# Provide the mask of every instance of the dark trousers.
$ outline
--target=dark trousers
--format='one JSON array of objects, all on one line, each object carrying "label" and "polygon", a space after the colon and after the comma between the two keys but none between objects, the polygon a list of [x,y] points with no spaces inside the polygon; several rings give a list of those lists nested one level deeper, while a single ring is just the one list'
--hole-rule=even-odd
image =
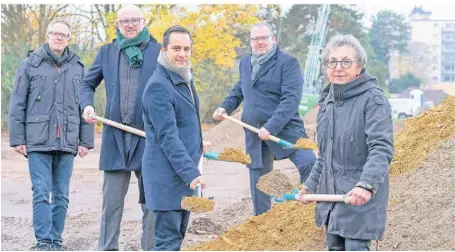
[{"label": "dark trousers", "polygon": [[367,251],[371,250],[369,249],[371,241],[369,240],[364,240],[345,238],[338,235],[332,234],[327,233],[327,249],[330,251]]},{"label": "dark trousers", "polygon": [[153,213],[155,220],[155,243],[154,251],[179,251],[181,247],[188,225],[190,214],[190,212],[185,210],[165,211],[155,211],[154,209]]}]

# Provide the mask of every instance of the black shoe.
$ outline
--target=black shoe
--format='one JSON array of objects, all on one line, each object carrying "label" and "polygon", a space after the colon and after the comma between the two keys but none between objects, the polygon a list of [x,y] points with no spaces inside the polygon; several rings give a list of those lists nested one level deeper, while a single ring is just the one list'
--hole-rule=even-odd
[{"label": "black shoe", "polygon": [[54,248],[53,244],[49,243],[38,243],[34,246],[32,246],[30,250],[33,251],[53,251],[55,250],[55,246]]},{"label": "black shoe", "polygon": [[74,250],[70,248],[63,245],[64,244],[58,243],[53,243],[54,249],[54,251],[72,251]]}]

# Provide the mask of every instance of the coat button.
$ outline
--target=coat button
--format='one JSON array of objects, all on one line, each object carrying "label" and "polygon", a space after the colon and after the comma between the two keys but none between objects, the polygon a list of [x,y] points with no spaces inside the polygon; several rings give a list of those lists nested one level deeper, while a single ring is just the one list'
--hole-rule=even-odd
[{"label": "coat button", "polygon": [[53,125],[55,129],[57,126],[56,124]]},{"label": "coat button", "polygon": [[39,99],[41,99],[41,96],[36,97]]},{"label": "coat button", "polygon": [[57,80],[55,80],[54,83],[57,83]]}]

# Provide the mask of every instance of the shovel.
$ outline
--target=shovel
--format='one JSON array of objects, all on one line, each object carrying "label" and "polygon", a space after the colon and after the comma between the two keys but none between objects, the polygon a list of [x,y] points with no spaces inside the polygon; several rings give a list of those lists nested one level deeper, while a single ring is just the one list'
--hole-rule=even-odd
[{"label": "shovel", "polygon": [[297,200],[301,200],[321,202],[343,202],[347,204],[350,204],[351,198],[353,197],[345,195],[325,194],[312,194],[298,195],[299,191],[297,189],[293,189],[291,193],[288,193],[284,194],[281,198],[283,199],[277,198],[275,198],[275,202],[279,203],[284,201]]},{"label": "shovel", "polygon": [[[317,145],[308,139],[300,138],[298,139],[296,144],[293,144],[287,141],[281,139],[277,137],[270,135],[268,139],[277,143],[282,147],[285,149],[304,149],[317,150]],[[256,128],[232,117],[231,116],[223,115],[224,118],[229,120],[242,126],[256,133],[259,133],[259,129]]]},{"label": "shovel", "polygon": [[258,182],[256,186],[258,189],[267,194],[275,197],[275,202],[281,202],[291,200],[301,200],[302,198],[308,201],[329,202],[342,202],[349,203],[352,197],[344,195],[320,194],[308,194],[300,196],[298,195],[299,191],[295,189],[290,180],[286,175],[276,170],[274,170],[261,177]]},{"label": "shovel", "polygon": [[[202,188],[201,184],[197,183],[195,187],[196,196],[188,197],[183,197],[181,204],[182,209],[189,210],[187,211],[194,212],[203,212],[212,211],[214,207],[214,201],[207,198],[204,198],[202,194]],[[198,164],[198,168],[200,172],[201,176],[203,173],[203,158],[201,157]]]}]

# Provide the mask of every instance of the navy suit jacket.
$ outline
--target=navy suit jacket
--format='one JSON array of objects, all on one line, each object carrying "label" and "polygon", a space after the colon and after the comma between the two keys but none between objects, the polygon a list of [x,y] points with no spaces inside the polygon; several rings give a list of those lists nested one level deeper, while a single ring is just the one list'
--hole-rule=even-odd
[{"label": "navy suit jacket", "polygon": [[[260,67],[260,68],[255,80],[251,80],[252,73],[251,58],[251,54],[243,57],[240,62],[240,79],[234,87],[221,105],[230,115],[243,102],[243,111],[241,119],[244,122],[258,128],[264,127],[273,135],[295,144],[298,138],[308,138],[305,131],[303,122],[299,114],[298,109],[302,95],[303,79],[298,61],[293,57],[283,52],[278,47],[276,53]],[[252,163],[247,167],[254,168],[263,168],[261,146],[262,142],[257,134],[245,128],[245,133],[246,151],[251,155]],[[276,143],[272,141],[265,141],[277,160],[289,157],[295,150],[286,150]]]},{"label": "navy suit jacket", "polygon": [[181,210],[181,201],[183,196],[190,196],[195,193],[189,187],[190,183],[197,177],[201,175],[197,166],[202,154],[202,138],[199,111],[199,99],[193,85],[191,87],[194,97],[194,105],[188,86],[180,76],[158,64],[156,70],[148,82],[143,95],[142,102],[143,119],[147,138],[142,163],[142,174],[145,194],[146,208],[160,211]]}]

